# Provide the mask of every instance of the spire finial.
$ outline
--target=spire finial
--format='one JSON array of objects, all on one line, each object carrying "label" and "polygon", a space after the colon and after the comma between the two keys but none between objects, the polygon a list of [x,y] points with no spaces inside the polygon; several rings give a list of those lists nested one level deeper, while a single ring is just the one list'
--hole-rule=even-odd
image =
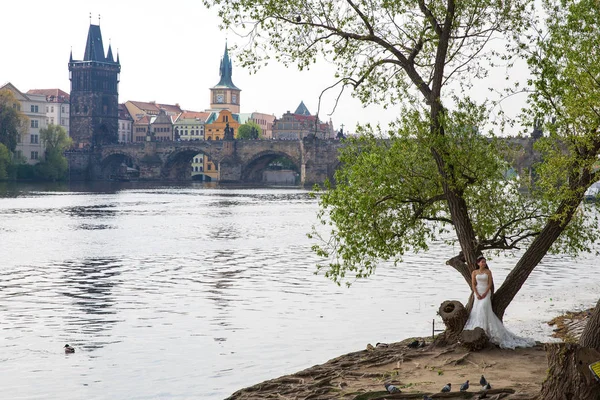
[{"label": "spire finial", "polygon": [[98,26],[100,26],[101,16],[102,15],[98,14]]},{"label": "spire finial", "polygon": [[92,14],[90,11],[89,16],[90,26],[92,23]]}]

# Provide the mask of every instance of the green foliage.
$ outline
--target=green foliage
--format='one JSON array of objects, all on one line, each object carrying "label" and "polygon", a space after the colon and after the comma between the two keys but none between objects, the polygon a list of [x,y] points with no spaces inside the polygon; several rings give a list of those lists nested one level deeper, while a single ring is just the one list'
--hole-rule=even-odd
[{"label": "green foliage", "polygon": [[68,135],[66,131],[63,127],[59,125],[50,124],[45,128],[40,129],[40,137],[45,147],[47,152],[63,152],[72,146],[72,139]]},{"label": "green foliage", "polygon": [[[348,88],[364,104],[377,103],[398,111],[398,118],[387,130],[367,125],[359,129],[360,137],[348,141],[339,158],[343,166],[335,175],[336,186],[328,185],[320,195],[320,225],[309,235],[322,241],[312,248],[327,261],[318,267],[338,284],[371,275],[381,259],[399,261],[407,251],[424,251],[433,240],[458,242],[467,261],[474,263],[476,253],[527,249],[496,295],[505,308],[547,251],[580,252],[598,239],[598,222],[580,206],[584,191],[600,177],[593,167],[600,149],[600,101],[599,1],[544,0],[548,15],[548,35],[542,36],[533,49],[519,39],[531,37],[538,27],[531,26],[535,2],[531,0],[494,0],[371,1],[303,0],[299,2],[276,2],[269,0],[203,0],[208,7],[216,7],[226,28],[234,27],[251,40],[239,54],[243,66],[253,70],[269,63],[272,58],[287,65],[294,64],[302,71],[323,58],[337,67],[332,87]],[[517,57],[528,53],[533,77],[529,83],[536,90],[531,99],[531,121],[547,115],[557,116],[556,123],[545,125],[550,134],[537,145],[543,160],[536,168],[537,180],[533,186],[526,178],[506,178],[511,149],[488,132],[482,132],[491,112],[488,103],[478,104],[469,99],[467,90],[476,88],[494,66],[511,67]],[[452,265],[469,281],[473,265]],[[501,37],[504,46],[489,45]]]},{"label": "green foliage", "polygon": [[0,143],[0,180],[6,180],[8,177],[9,167],[11,162],[11,158],[10,153],[7,148],[3,143]]},{"label": "green foliage", "polygon": [[532,74],[529,84],[535,88],[529,99],[530,108],[525,116],[532,120],[545,120],[545,129],[549,134],[537,142],[537,150],[542,154],[543,160],[536,168],[537,175],[536,194],[554,206],[555,211],[552,218],[567,227],[551,251],[591,251],[590,245],[600,238],[597,228],[599,224],[598,213],[589,209],[597,208],[598,204],[579,204],[579,200],[591,183],[598,181],[600,176],[596,167],[600,150],[600,54],[597,50],[600,46],[600,3],[594,0],[564,1],[545,0],[547,33],[537,39],[528,59]]},{"label": "green foliage", "polygon": [[0,143],[4,145],[10,152],[14,152],[20,135],[25,131],[28,119],[20,110],[20,103],[13,93],[13,92],[7,89],[2,89],[0,92]]},{"label": "green foliage", "polygon": [[239,126],[238,129],[236,139],[258,139],[262,137],[262,129],[258,124],[253,121],[249,121]]}]

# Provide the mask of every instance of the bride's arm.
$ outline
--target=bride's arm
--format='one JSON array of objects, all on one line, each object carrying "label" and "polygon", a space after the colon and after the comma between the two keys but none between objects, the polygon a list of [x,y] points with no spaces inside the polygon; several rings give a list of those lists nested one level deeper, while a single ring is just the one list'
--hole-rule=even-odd
[{"label": "bride's arm", "polygon": [[476,271],[473,271],[472,274],[472,290],[476,298],[480,300],[482,299],[482,297],[477,291],[477,287],[476,289],[477,284],[476,275]]},{"label": "bride's arm", "polygon": [[491,290],[493,284],[493,280],[492,276],[491,271],[489,271],[487,272],[488,282],[488,286],[486,290],[481,296],[481,298],[485,298]]}]

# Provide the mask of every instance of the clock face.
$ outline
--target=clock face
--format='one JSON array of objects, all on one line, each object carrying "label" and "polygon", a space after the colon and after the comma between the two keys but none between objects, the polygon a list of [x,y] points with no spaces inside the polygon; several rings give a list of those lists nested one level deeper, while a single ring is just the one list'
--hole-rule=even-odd
[{"label": "clock face", "polygon": [[216,102],[218,103],[222,103],[224,102],[224,98],[223,94],[217,94],[216,98]]}]

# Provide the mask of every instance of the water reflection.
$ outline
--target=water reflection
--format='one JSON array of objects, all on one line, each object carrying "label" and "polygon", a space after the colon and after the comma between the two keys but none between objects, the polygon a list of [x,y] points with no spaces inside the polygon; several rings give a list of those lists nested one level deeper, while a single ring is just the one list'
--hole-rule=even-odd
[{"label": "water reflection", "polygon": [[103,218],[114,217],[117,213],[116,204],[98,204],[100,205],[79,206],[67,207],[61,210],[63,212],[68,215],[73,217],[84,218]]},{"label": "water reflection", "polygon": [[115,317],[117,313],[116,306],[117,301],[113,293],[114,289],[120,284],[119,276],[121,275],[122,264],[114,258],[89,258],[81,260],[69,261],[55,265],[62,273],[62,277],[58,286],[62,289],[58,292],[70,300],[75,309],[66,308],[64,317],[66,324],[65,333],[75,335],[82,333],[86,335],[81,346],[91,351],[102,347],[107,343],[100,339],[106,331],[110,330],[119,320]]}]

